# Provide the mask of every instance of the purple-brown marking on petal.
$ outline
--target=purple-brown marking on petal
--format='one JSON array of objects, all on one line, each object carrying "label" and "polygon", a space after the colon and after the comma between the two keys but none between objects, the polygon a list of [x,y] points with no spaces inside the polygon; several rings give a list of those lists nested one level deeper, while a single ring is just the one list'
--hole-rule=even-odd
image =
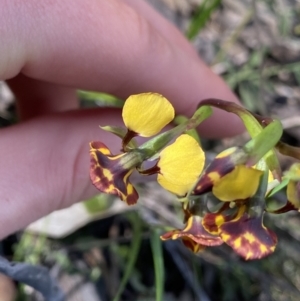
[{"label": "purple-brown marking on petal", "polygon": [[189,249],[194,253],[198,253],[202,251],[207,247],[196,242],[192,239],[188,237],[181,237],[182,242],[185,246],[185,247]]},{"label": "purple-brown marking on petal", "polygon": [[248,213],[244,213],[240,218],[225,223],[220,226],[220,236],[224,242],[234,249],[234,251],[247,260],[260,259],[274,252],[277,243],[277,239],[276,234],[272,231],[266,228],[262,223],[262,217],[256,217],[254,218],[249,216]]},{"label": "purple-brown marking on petal", "polygon": [[90,145],[91,149],[90,150],[91,165],[90,166],[90,177],[94,186],[102,192],[110,194],[117,195],[130,206],[136,203],[138,199],[138,194],[135,189],[129,181],[129,177],[133,171],[133,169],[125,169],[120,163],[120,159],[127,154],[122,154],[115,156],[113,156],[108,148],[101,142],[91,142]]},{"label": "purple-brown marking on petal", "polygon": [[203,217],[202,224],[203,226],[206,231],[213,235],[218,235],[220,232],[220,226],[231,219],[231,216],[220,213],[208,213]]},{"label": "purple-brown marking on petal", "polygon": [[222,244],[224,242],[217,236],[215,236],[207,232],[203,227],[201,221],[201,217],[199,216],[191,216],[188,220],[186,224],[186,227],[182,230],[173,230],[168,232],[161,236],[161,239],[166,240],[171,239],[175,240],[180,238],[185,240],[188,239],[193,241],[198,244],[206,246],[217,246]]},{"label": "purple-brown marking on petal", "polygon": [[212,190],[213,184],[217,181],[223,176],[230,172],[235,168],[235,164],[231,160],[230,156],[225,156],[227,157],[215,158],[212,162],[207,168],[204,173],[201,177],[196,186],[193,194],[198,195],[203,194]]},{"label": "purple-brown marking on petal", "polygon": [[125,153],[126,148],[128,144],[132,139],[138,135],[138,134],[133,131],[128,129],[126,134],[122,140],[122,149]]}]

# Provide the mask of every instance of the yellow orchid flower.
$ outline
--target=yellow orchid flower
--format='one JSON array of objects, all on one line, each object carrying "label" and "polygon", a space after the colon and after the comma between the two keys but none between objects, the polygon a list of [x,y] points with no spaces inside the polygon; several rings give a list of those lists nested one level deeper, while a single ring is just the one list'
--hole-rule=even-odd
[{"label": "yellow orchid flower", "polygon": [[180,135],[174,143],[166,147],[160,154],[160,158],[157,165],[160,170],[158,174],[157,180],[160,185],[167,190],[177,195],[182,196],[186,195],[193,187],[201,173],[203,169],[205,161],[205,155],[202,149],[196,140],[187,134]]},{"label": "yellow orchid flower", "polygon": [[211,191],[214,184],[219,180],[225,175],[233,170],[234,170],[236,164],[235,159],[235,154],[239,152],[239,147],[233,147],[228,149],[227,149],[222,152],[216,156],[214,160],[211,162],[202,175],[195,187],[194,192],[195,195],[200,195]]},{"label": "yellow orchid flower", "polygon": [[124,123],[128,130],[136,135],[144,137],[150,137],[158,133],[169,123],[174,119],[175,113],[174,109],[170,102],[163,96],[159,94],[155,93],[141,93],[143,94],[132,95],[126,100],[123,108],[122,115]]}]

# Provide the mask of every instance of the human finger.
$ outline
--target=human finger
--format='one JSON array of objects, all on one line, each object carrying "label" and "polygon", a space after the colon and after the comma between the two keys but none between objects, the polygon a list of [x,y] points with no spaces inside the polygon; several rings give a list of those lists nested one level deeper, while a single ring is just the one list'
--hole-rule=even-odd
[{"label": "human finger", "polygon": [[2,129],[0,137],[1,142],[0,155],[0,200],[1,204],[0,217],[0,239],[22,228],[31,222],[55,210],[69,206],[74,202],[83,200],[97,193],[89,178],[89,142],[93,140],[100,140],[106,143],[114,153],[118,152],[120,142],[119,139],[99,129],[99,124],[103,125],[110,124],[113,118],[115,124],[122,123],[119,114],[116,110],[97,110],[70,111],[62,113],[58,113],[31,119],[22,123]]},{"label": "human finger", "polygon": [[24,121],[35,117],[41,115],[75,109],[79,107],[79,104],[75,89],[30,78],[21,74],[10,80],[6,81],[13,91],[17,100],[17,111],[19,120]]},{"label": "human finger", "polygon": [[[15,0],[5,2],[4,7],[1,11],[5,15],[0,20],[10,31],[4,32],[3,39],[7,42],[0,45],[1,54],[0,63],[0,78],[6,79],[14,77],[21,72],[29,77],[54,84],[92,90],[100,90],[125,98],[130,94],[149,91],[159,92],[169,98],[173,103],[177,112],[181,114],[190,115],[200,100],[209,97],[219,98],[227,100],[238,101],[222,80],[209,69],[202,61],[197,58],[188,42],[178,36],[178,32],[174,27],[165,25],[157,14],[151,12],[151,18],[141,14],[133,5],[119,0],[82,2],[78,0],[42,2],[35,0],[23,2]],[[206,123],[204,135],[214,137],[233,135],[241,131],[242,127],[238,119],[216,110],[214,116]],[[11,17],[16,14],[22,12],[21,18]],[[156,20],[159,25],[153,26]],[[163,27],[162,31],[158,30]]]}]

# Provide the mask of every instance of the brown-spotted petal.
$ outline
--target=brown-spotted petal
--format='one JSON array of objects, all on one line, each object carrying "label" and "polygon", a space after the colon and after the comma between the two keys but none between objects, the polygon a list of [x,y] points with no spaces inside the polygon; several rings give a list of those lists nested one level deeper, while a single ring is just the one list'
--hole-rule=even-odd
[{"label": "brown-spotted petal", "polygon": [[274,252],[277,242],[277,238],[275,233],[264,226],[262,222],[262,217],[251,217],[246,211],[242,216],[231,221],[223,223],[220,227],[220,236],[224,242],[234,249],[234,251],[246,260],[260,259]]},{"label": "brown-spotted petal", "polygon": [[196,185],[194,190],[194,194],[199,195],[211,191],[214,184],[218,181],[224,176],[233,170],[237,164],[241,164],[245,161],[246,163],[246,156],[243,151],[243,150],[237,147],[232,147],[222,152],[218,155],[216,157],[207,168]]},{"label": "brown-spotted petal", "polygon": [[138,199],[138,193],[130,182],[129,177],[138,163],[140,163],[141,159],[139,155],[135,153],[126,153],[114,156],[106,146],[106,145],[101,142],[90,142],[90,177],[94,186],[102,192],[119,196],[121,200],[125,201],[128,205],[132,205],[136,203]]},{"label": "brown-spotted petal", "polygon": [[191,251],[196,254],[204,250],[207,247],[204,245],[202,245],[196,242],[192,239],[189,237],[181,237],[181,240],[182,242],[185,246],[187,248]]},{"label": "brown-spotted petal", "polygon": [[161,236],[161,240],[166,240],[173,239],[171,240],[181,239],[188,248],[195,252],[195,250],[202,250],[203,248],[195,245],[206,246],[217,246],[223,243],[222,239],[209,233],[203,228],[202,223],[202,217],[193,215],[188,218],[185,228],[181,230],[173,230],[168,232]]},{"label": "brown-spotted petal", "polygon": [[220,231],[220,226],[224,224],[225,222],[229,221],[231,217],[230,215],[226,215],[222,213],[208,213],[203,217],[202,224],[203,226],[206,231],[213,235],[219,235]]}]

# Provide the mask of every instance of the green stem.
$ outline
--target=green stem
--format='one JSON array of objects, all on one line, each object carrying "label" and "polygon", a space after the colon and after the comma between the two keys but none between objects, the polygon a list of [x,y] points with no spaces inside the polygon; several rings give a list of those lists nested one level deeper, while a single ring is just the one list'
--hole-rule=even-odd
[{"label": "green stem", "polygon": [[134,238],[130,247],[130,255],[126,268],[125,272],[118,290],[113,300],[113,301],[117,301],[120,300],[121,294],[122,294],[132,272],[139,252],[141,243],[142,235],[142,227],[140,219],[135,216],[129,215],[129,218],[133,227],[133,236]]},{"label": "green stem", "polygon": [[155,156],[158,153],[170,142],[184,132],[195,128],[212,114],[212,109],[208,106],[200,106],[191,118],[175,127],[165,132],[158,135],[152,139],[146,142],[139,147],[140,150],[145,152],[148,158]]},{"label": "green stem", "polygon": [[255,194],[250,200],[249,204],[249,208],[251,208],[250,214],[256,217],[261,217],[264,212],[265,206],[265,197],[267,189],[268,183],[268,179],[269,171],[266,165],[265,164],[265,169],[263,175],[261,176],[259,186],[256,193]]},{"label": "green stem", "polygon": [[155,281],[156,297],[156,301],[163,301],[164,289],[164,275],[165,277],[164,269],[163,256],[162,247],[162,243],[160,239],[158,229],[153,229],[151,235],[150,240],[153,258],[154,263],[155,275]]}]

